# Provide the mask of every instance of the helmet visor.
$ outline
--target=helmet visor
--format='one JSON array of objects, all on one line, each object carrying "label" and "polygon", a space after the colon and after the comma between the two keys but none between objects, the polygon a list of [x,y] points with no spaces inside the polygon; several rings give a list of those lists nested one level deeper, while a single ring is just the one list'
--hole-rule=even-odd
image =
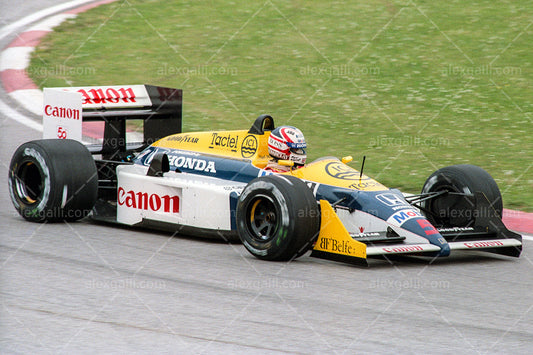
[{"label": "helmet visor", "polygon": [[290,148],[290,152],[293,154],[300,155],[305,155],[306,153],[306,151],[304,149],[300,148]]}]

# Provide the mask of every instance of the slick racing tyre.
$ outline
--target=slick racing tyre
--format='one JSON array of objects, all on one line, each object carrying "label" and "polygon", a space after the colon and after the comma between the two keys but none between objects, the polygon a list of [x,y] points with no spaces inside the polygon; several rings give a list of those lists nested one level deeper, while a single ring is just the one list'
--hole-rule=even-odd
[{"label": "slick racing tyre", "polygon": [[313,242],[318,236],[320,224],[320,214],[317,202],[312,192],[303,181],[293,176],[277,175],[270,175],[257,178],[249,183],[243,191],[238,202],[236,211],[237,231],[242,242],[248,251],[259,259],[277,261],[285,261],[294,259],[304,254],[311,246]]},{"label": "slick racing tyre", "polygon": [[475,203],[475,199],[471,197],[474,193],[479,192],[483,193],[487,199],[491,208],[495,215],[501,218],[503,207],[502,199],[500,191],[496,183],[489,173],[477,166],[473,165],[453,165],[438,170],[431,175],[426,181],[422,189],[422,194],[444,191],[449,191],[450,193],[425,201],[420,205],[427,211],[426,216],[430,222],[436,226],[451,227],[458,227],[473,226],[477,214],[491,212],[489,211],[479,211]]},{"label": "slick racing tyre", "polygon": [[46,139],[48,140],[37,140],[25,143],[18,148],[12,158],[9,170],[9,192],[14,205],[21,216],[30,221],[39,222],[73,221],[85,217],[92,209],[96,201],[98,184],[97,172],[94,160],[85,146],[75,140]]}]

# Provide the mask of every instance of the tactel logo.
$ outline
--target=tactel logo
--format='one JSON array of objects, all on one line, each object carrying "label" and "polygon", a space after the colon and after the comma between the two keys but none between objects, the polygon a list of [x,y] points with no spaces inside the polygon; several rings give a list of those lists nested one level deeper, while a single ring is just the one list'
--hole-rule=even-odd
[{"label": "tactel logo", "polygon": [[232,152],[236,152],[237,150],[239,138],[238,136],[232,136],[231,134],[223,135],[219,135],[219,134],[215,132],[216,133],[212,133],[212,139],[210,143],[209,148],[218,148],[222,147],[225,148],[229,148]]}]

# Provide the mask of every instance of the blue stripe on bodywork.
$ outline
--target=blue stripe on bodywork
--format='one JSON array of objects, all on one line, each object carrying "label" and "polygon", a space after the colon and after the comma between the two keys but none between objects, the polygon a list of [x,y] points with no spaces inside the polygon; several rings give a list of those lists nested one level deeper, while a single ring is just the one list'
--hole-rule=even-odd
[{"label": "blue stripe on bodywork", "polygon": [[237,227],[236,226],[236,210],[239,197],[239,196],[240,195],[235,192],[231,192],[230,195],[230,209],[231,229],[232,231],[236,231]]},{"label": "blue stripe on bodywork", "polygon": [[147,147],[134,161],[135,164],[139,164],[145,166],[149,166],[152,158],[158,152],[165,152],[169,158],[170,170],[174,171],[177,169],[182,172],[214,177],[224,180],[247,183],[260,175],[263,170],[252,165],[249,160],[243,160],[220,157],[210,155],[187,151],[157,147]]}]

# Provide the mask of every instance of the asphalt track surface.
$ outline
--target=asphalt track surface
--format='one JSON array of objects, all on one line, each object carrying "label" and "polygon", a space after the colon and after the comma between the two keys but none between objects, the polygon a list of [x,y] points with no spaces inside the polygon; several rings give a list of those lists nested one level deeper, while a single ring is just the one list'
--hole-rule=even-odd
[{"label": "asphalt track surface", "polygon": [[[441,260],[407,258],[394,261],[372,261],[370,268],[361,268],[312,258],[305,256],[291,263],[275,263],[256,260],[240,245],[186,238],[168,234],[100,225],[85,221],[74,223],[36,224],[23,221],[12,207],[7,191],[7,170],[12,153],[22,142],[40,138],[40,133],[2,114],[0,122],[0,353],[357,353],[472,353],[532,353],[533,344],[533,242],[526,239],[522,256],[516,259],[481,253],[463,253]],[[0,20],[3,27],[39,10],[63,2],[55,0],[30,0],[19,2],[1,0]],[[0,101],[23,115],[30,115],[21,109],[0,88]],[[14,34],[0,40],[2,49],[14,38]]]}]

